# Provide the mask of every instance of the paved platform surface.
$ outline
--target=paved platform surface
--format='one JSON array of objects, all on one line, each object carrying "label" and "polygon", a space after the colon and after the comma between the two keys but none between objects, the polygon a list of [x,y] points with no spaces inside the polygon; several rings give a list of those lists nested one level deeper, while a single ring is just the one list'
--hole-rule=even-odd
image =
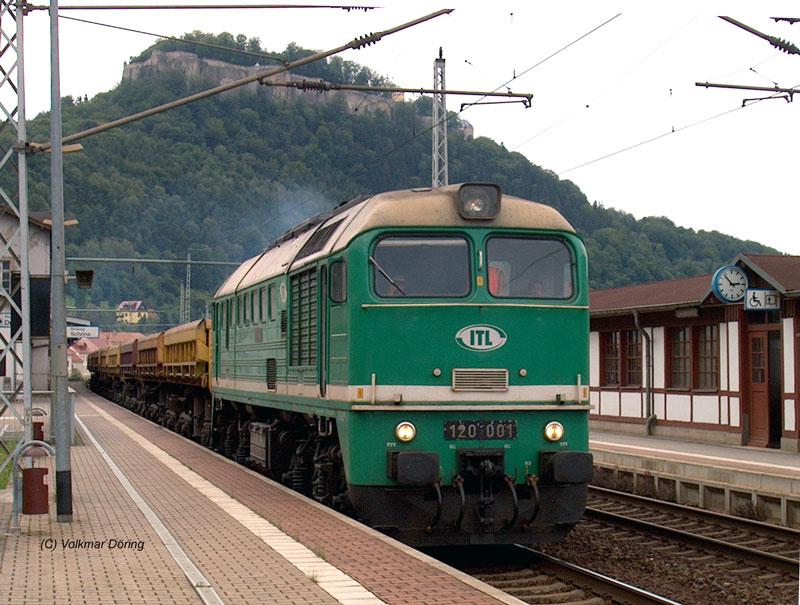
[{"label": "paved platform surface", "polygon": [[[590,441],[590,449],[594,452],[615,452],[650,458],[707,465],[722,469],[743,470],[800,480],[800,454],[781,451],[776,449],[702,444],[651,436],[638,436],[627,434],[621,434],[592,430]],[[795,493],[800,494],[800,489]]]},{"label": "paved platform surface", "polygon": [[648,457],[668,457],[674,460],[713,465],[722,468],[744,469],[800,479],[800,454],[787,452],[775,449],[738,446],[730,446],[694,443],[659,437],[622,434],[591,430],[590,446],[591,450],[625,452]]},{"label": "paved platform surface", "polygon": [[11,507],[8,491],[0,502],[0,603],[18,604],[41,603],[149,603],[401,604],[463,604],[522,603],[515,599],[322,506],[308,500],[275,483],[86,391],[79,393],[76,410],[81,445],[72,448],[74,515],[71,524],[55,523],[52,465],[50,469],[51,511],[49,515],[22,515],[20,532],[8,532]]}]

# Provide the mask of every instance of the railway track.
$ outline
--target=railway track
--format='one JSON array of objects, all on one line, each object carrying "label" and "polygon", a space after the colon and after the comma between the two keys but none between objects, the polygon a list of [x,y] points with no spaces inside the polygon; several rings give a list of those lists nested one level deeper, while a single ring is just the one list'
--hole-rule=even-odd
[{"label": "railway track", "polygon": [[657,535],[699,548],[713,551],[794,577],[798,575],[800,540],[800,531],[644,497],[591,486],[585,516],[587,522],[596,521],[637,528],[650,535]]},{"label": "railway track", "polygon": [[[500,590],[530,605],[548,605],[556,603],[560,605],[681,605],[676,601],[525,546],[499,546],[468,550],[460,549],[441,549],[431,554],[437,558]],[[485,560],[492,560],[492,566],[486,566]]]}]

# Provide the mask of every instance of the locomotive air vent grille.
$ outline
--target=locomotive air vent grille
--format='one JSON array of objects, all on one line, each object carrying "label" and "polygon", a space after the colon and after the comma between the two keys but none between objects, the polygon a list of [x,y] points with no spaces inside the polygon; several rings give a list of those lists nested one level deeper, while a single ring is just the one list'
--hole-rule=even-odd
[{"label": "locomotive air vent grille", "polygon": [[491,369],[479,368],[475,369],[465,368],[454,368],[452,372],[452,391],[474,391],[478,392],[493,391],[508,391],[508,369]]},{"label": "locomotive air vent grille", "polygon": [[266,358],[266,375],[267,389],[271,391],[275,391],[277,384],[277,362],[276,358]]}]

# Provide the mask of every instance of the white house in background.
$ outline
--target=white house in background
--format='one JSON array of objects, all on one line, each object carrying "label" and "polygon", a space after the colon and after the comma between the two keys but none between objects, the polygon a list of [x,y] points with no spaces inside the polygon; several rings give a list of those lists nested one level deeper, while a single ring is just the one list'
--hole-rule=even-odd
[{"label": "white house in background", "polygon": [[[590,293],[590,395],[592,406],[591,426],[600,430],[643,433],[650,417],[652,434],[695,441],[779,448],[799,453],[800,449],[798,384],[800,368],[800,256],[741,254],[732,263],[749,283],[747,293],[742,301],[724,304],[712,291],[710,275],[595,291]],[[652,383],[648,389],[648,337],[652,346]],[[721,277],[722,284],[740,282]],[[651,396],[652,410],[648,410],[648,392]]]},{"label": "white house in background", "polygon": [[[32,390],[48,390],[50,373],[49,352],[50,312],[50,247],[52,222],[49,213],[29,212],[29,242],[28,253],[30,277],[30,293],[32,345]],[[0,256],[0,273],[3,289],[19,300],[19,280],[20,266],[16,259],[19,255],[18,240],[14,235],[19,225],[19,218],[4,204],[0,209],[0,236],[3,242],[12,241],[13,252]],[[12,335],[12,327],[16,322],[12,308],[4,296],[0,297],[0,351],[5,351]],[[0,365],[0,385],[6,391],[21,380],[21,367],[16,364],[12,353],[8,352]],[[76,225],[77,221],[73,219],[66,219],[65,226]]]}]

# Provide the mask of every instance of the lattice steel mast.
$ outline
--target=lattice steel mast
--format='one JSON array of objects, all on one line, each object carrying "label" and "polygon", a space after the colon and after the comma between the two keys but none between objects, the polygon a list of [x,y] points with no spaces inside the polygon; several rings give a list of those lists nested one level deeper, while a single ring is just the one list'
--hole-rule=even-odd
[{"label": "lattice steel mast", "polygon": [[[9,278],[16,268],[19,272],[19,280],[0,280],[0,311],[19,317],[19,327],[15,321],[10,322],[13,331],[7,341],[0,333],[3,348],[0,354],[0,363],[6,364],[9,357],[13,360],[12,371],[14,386],[10,392],[0,392],[0,416],[10,413],[24,428],[23,440],[15,447],[14,452],[21,451],[32,439],[32,389],[29,250],[29,220],[27,186],[27,137],[25,109],[24,60],[23,49],[24,35],[23,18],[27,8],[24,3],[0,0],[0,110],[4,119],[0,129],[0,133],[12,128],[14,134],[12,146],[6,149],[0,148],[0,174],[16,174],[17,191],[0,189],[0,205],[18,220],[18,224],[7,239],[0,233],[0,256],[10,259],[8,269]],[[14,495],[14,519],[22,507],[16,489]],[[22,394],[22,414],[14,408],[14,403]],[[13,463],[13,456],[9,455],[0,468]],[[19,290],[19,305],[13,299]],[[9,450],[0,440],[0,448]],[[21,376],[21,382],[16,382],[16,376]]]},{"label": "lattice steel mast", "polygon": [[439,57],[434,61],[433,76],[433,107],[432,118],[433,122],[432,165],[432,188],[438,188],[449,184],[448,167],[447,124],[446,94],[442,91],[446,91],[445,76],[445,61],[443,57],[442,48],[439,47]]},{"label": "lattice steel mast", "polygon": [[184,315],[184,322],[188,322],[191,321],[191,271],[192,273],[191,264],[191,251],[187,252],[186,267],[186,278],[184,307],[183,311]]}]

